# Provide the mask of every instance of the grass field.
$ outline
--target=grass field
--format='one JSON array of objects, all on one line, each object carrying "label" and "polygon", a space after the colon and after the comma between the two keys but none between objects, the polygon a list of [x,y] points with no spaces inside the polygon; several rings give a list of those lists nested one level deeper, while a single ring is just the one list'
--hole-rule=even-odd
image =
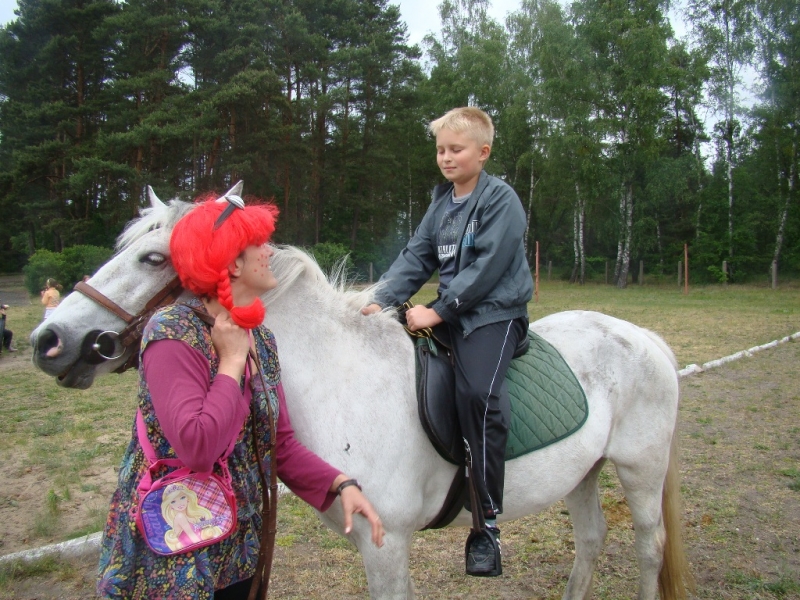
[{"label": "grass field", "polygon": [[[116,477],[116,468],[130,434],[131,419],[135,409],[136,373],[100,377],[89,390],[64,390],[31,365],[28,335],[41,319],[42,307],[23,292],[20,277],[0,277],[0,302],[10,304],[8,327],[14,331],[18,353],[0,357],[0,464],[8,482],[0,490],[0,555],[100,530]],[[542,282],[537,301],[528,306],[532,321],[554,312],[571,309],[598,310],[633,322],[661,334],[674,350],[680,365],[699,364],[800,331],[800,287],[789,285],[776,290],[749,286],[692,287],[688,296],[675,286],[632,286],[624,290],[602,285],[571,286],[562,282]],[[306,506],[293,499],[282,500],[278,561],[297,561],[296,551],[314,548],[319,574],[326,572],[334,589],[340,581],[358,597],[363,597],[364,574],[350,544],[324,529]],[[415,577],[423,598],[470,597],[471,581],[463,582],[458,567],[462,530],[418,534],[415,544]],[[556,508],[537,518],[532,537],[506,537],[516,557],[547,557],[559,568],[540,576],[554,580],[552,593],[540,587],[527,594],[516,586],[513,594],[490,596],[499,598],[558,597],[563,586],[564,569],[568,574],[571,537],[568,518]],[[800,580],[784,571],[759,582],[762,571],[743,568],[724,576],[729,594],[701,596],[719,598],[800,597]],[[693,404],[684,402],[681,419],[688,418],[691,432],[688,441],[712,449],[731,435],[724,430],[725,414],[716,403],[707,410],[701,397]],[[769,433],[747,443],[747,456],[779,450],[791,457],[780,460],[780,475],[800,487],[800,430],[785,422],[784,447],[778,448]],[[714,537],[715,542],[731,544],[726,528],[721,533],[716,525],[737,509],[731,498],[722,497],[717,508],[696,509],[698,544],[706,545],[705,532]],[[618,575],[630,583],[632,564],[616,569],[613,554],[607,560],[598,582],[598,598],[622,598]],[[0,597],[18,597],[21,581],[41,577],[25,568],[0,569]],[[86,575],[84,567],[58,563],[34,566],[74,589]],[[626,506],[610,474],[603,503],[609,513],[624,521]],[[743,400],[743,420],[763,418],[758,404]],[[612,539],[612,553],[629,543],[625,532],[619,540]],[[436,595],[444,581],[453,584],[452,595]],[[425,303],[432,297],[433,289],[426,289],[414,300]],[[797,522],[797,492],[793,493],[790,513]],[[511,577],[522,579],[531,575],[526,567]],[[782,389],[782,394],[797,405],[798,396]],[[748,384],[750,375],[735,378],[742,387]],[[311,591],[305,597],[337,597]],[[796,366],[797,351],[786,364]],[[795,538],[793,552],[800,552],[800,542]],[[777,592],[764,586],[777,585]]]}]

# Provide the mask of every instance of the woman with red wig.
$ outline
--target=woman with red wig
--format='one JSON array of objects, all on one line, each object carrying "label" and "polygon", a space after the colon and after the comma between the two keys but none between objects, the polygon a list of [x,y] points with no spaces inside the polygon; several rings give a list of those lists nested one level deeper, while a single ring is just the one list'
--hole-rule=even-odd
[{"label": "woman with red wig", "polygon": [[[175,225],[170,242],[171,261],[184,287],[196,297],[157,311],[143,332],[139,373],[139,406],[147,436],[159,458],[177,458],[196,472],[210,472],[236,435],[236,443],[227,460],[238,510],[237,527],[230,537],[201,549],[171,556],[159,556],[148,547],[137,528],[133,513],[137,500],[137,487],[148,468],[135,429],[125,454],[103,537],[97,593],[104,598],[247,599],[257,565],[262,527],[262,490],[252,431],[263,449],[269,440],[269,402],[277,416],[276,447],[277,475],[294,493],[320,511],[325,511],[339,495],[345,517],[345,532],[349,534],[354,513],[361,513],[371,523],[373,543],[382,546],[384,533],[380,518],[355,482],[301,445],[295,438],[284,400],[275,338],[262,324],[265,312],[260,296],[278,284],[269,266],[273,251],[267,243],[274,230],[277,208],[267,204],[245,206],[239,195],[241,182],[222,198],[200,202]],[[248,356],[251,350],[260,358],[266,389]],[[211,328],[200,316],[204,311],[215,319]]]}]

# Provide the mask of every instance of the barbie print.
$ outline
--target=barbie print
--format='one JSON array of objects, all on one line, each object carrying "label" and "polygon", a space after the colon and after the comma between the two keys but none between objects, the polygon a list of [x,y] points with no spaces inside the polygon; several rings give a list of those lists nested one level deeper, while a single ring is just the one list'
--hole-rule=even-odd
[{"label": "barbie print", "polygon": [[231,494],[217,477],[212,475],[201,481],[199,474],[192,474],[178,480],[166,478],[156,482],[151,490],[141,498],[137,518],[140,531],[153,551],[161,555],[179,554],[203,547],[228,537],[236,520],[235,503]]}]

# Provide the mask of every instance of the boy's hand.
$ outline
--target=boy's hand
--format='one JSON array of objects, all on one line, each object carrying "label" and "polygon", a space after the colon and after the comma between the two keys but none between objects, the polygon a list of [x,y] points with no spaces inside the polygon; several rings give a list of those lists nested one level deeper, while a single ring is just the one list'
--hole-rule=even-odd
[{"label": "boy's hand", "polygon": [[362,308],[360,313],[363,315],[368,315],[377,313],[381,311],[381,307],[377,303],[373,303]]},{"label": "boy's hand", "polygon": [[408,327],[411,331],[417,331],[428,327],[432,327],[443,322],[443,320],[436,311],[423,305],[417,305],[408,310],[405,315],[406,320]]}]

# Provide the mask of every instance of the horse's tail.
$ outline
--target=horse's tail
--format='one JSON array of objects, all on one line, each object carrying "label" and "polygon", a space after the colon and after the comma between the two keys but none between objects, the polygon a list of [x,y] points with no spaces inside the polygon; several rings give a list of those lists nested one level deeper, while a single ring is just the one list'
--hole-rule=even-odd
[{"label": "horse's tail", "polygon": [[683,528],[682,511],[680,496],[680,481],[677,451],[677,434],[674,434],[671,445],[669,463],[664,485],[662,500],[662,517],[665,529],[666,539],[663,554],[663,561],[658,580],[660,596],[661,600],[683,600],[687,598],[687,590],[695,593],[695,581],[690,569],[683,542],[682,532]]}]

